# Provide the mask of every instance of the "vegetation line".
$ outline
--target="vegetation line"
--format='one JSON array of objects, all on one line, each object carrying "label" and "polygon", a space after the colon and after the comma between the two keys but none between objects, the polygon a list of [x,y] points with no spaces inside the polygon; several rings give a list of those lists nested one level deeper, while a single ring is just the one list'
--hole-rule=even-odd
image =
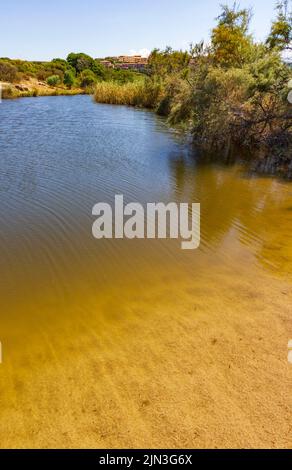
[{"label": "vegetation line", "polygon": [[[56,58],[49,62],[27,61],[4,58],[0,58],[0,83],[2,86],[2,98],[14,98],[28,96],[67,95],[81,94],[85,93],[89,94],[94,92],[95,84],[99,82],[110,82],[122,85],[123,84],[139,82],[143,79],[143,74],[136,71],[128,70],[115,67],[111,62],[94,59],[88,55],[83,53],[70,53],[66,59]],[[105,61],[110,67],[104,65]]]}]

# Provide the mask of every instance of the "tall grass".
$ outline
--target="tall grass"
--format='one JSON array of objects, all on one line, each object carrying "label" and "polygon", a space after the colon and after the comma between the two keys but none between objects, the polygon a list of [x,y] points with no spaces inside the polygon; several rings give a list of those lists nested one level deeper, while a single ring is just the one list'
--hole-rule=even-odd
[{"label": "tall grass", "polygon": [[96,86],[94,95],[96,102],[103,103],[121,105],[137,106],[149,108],[153,108],[157,105],[161,89],[160,85],[149,80],[145,80],[137,82],[131,82],[123,84],[118,84],[115,82],[99,82]]}]

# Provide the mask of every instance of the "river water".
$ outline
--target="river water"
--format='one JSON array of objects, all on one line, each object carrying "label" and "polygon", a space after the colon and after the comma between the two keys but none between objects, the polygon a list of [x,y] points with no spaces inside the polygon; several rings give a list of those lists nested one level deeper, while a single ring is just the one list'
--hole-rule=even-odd
[{"label": "river water", "polygon": [[[248,175],[242,166],[199,163],[180,134],[168,128],[165,120],[148,111],[96,104],[87,96],[31,98],[3,101],[0,106],[0,193],[1,223],[0,227],[1,299],[0,338],[2,346],[0,432],[1,446],[131,447],[288,446],[291,415],[291,366],[287,360],[287,343],[292,337],[292,184],[272,178]],[[95,240],[92,235],[92,206],[99,201],[113,203],[115,194],[123,194],[126,202],[201,202],[201,242],[199,250],[183,251],[178,240]]]}]

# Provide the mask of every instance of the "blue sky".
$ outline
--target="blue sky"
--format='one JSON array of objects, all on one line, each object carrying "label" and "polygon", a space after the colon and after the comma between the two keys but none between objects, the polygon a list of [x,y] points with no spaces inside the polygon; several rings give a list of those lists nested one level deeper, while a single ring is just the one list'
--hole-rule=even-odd
[{"label": "blue sky", "polygon": [[[0,56],[36,60],[46,60],[56,57],[66,57],[69,52],[85,52],[95,57],[139,52],[144,49],[149,51],[155,47],[163,48],[167,45],[177,48],[187,48],[190,42],[196,42],[204,38],[208,39],[211,29],[215,23],[214,19],[219,13],[221,3],[233,4],[233,0],[154,0],[51,0],[47,2],[39,0],[9,0],[2,2],[0,9]],[[240,5],[253,8],[254,14],[251,26],[251,30],[259,40],[267,35],[274,12],[275,0],[241,0]]]}]

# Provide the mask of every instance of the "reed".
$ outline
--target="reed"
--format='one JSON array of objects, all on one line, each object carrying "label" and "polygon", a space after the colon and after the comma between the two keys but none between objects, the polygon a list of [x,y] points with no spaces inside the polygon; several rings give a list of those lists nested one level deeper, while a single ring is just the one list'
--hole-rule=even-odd
[{"label": "reed", "polygon": [[94,96],[96,102],[109,104],[122,105],[137,106],[149,108],[154,108],[157,104],[160,91],[160,87],[147,80],[136,82],[130,82],[123,84],[118,84],[114,82],[101,82],[96,84]]}]

